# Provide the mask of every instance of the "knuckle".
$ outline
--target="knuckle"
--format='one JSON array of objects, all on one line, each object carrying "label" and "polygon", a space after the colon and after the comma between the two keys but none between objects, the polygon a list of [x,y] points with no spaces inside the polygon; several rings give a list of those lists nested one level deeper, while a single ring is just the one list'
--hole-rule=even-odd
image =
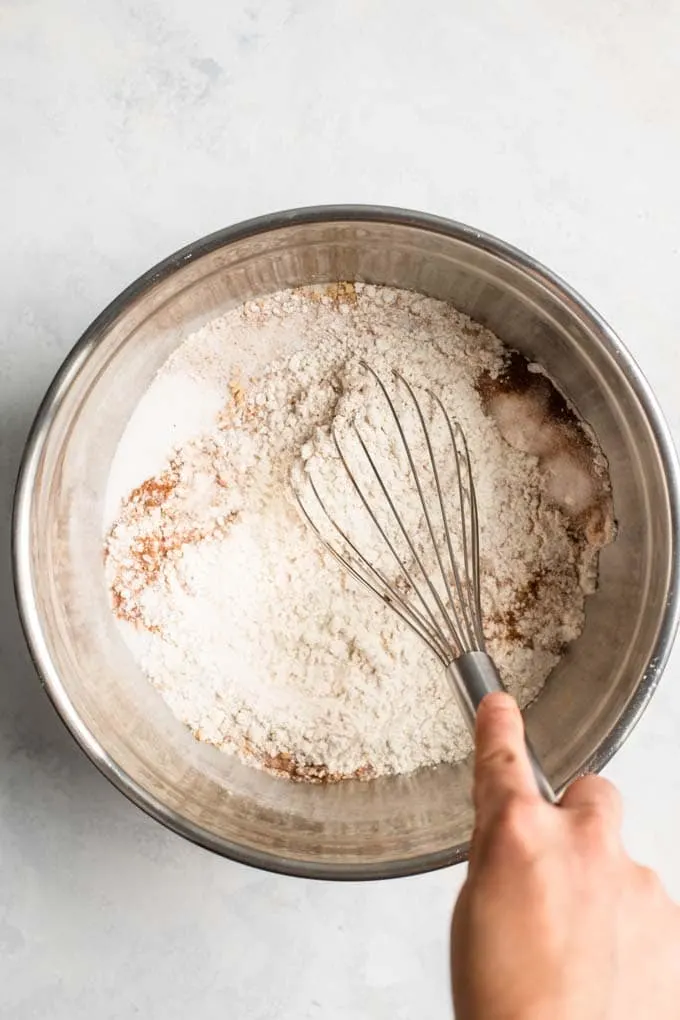
[{"label": "knuckle", "polygon": [[595,775],[586,775],[576,780],[570,788],[573,797],[579,801],[584,800],[593,805],[597,805],[604,809],[618,806],[620,802],[620,795],[615,786],[603,777]]},{"label": "knuckle", "polygon": [[607,813],[603,811],[600,804],[593,803],[584,806],[579,812],[577,816],[576,822],[581,832],[587,837],[596,842],[602,841],[608,837],[612,828],[610,819]]},{"label": "knuckle", "polygon": [[663,893],[663,888],[659,877],[656,872],[646,866],[636,865],[636,875],[638,890],[647,898],[651,898],[655,899],[661,897]]},{"label": "knuckle", "polygon": [[582,807],[576,815],[574,819],[575,828],[582,847],[586,853],[601,856],[611,856],[619,853],[621,845],[621,839],[618,825],[611,812],[603,809],[601,804],[593,802]]},{"label": "knuckle", "polygon": [[535,802],[519,796],[514,796],[508,800],[499,813],[496,825],[496,833],[499,845],[504,848],[522,856],[534,856],[539,838],[539,829]]},{"label": "knuckle", "polygon": [[614,786],[606,780],[597,776],[588,776],[577,780],[570,789],[566,804],[570,810],[570,818],[582,846],[588,853],[609,854],[618,852],[621,844],[620,830],[621,808],[620,795]]},{"label": "knuckle", "polygon": [[602,809],[607,811],[611,814],[619,814],[622,806],[622,799],[619,790],[608,780],[602,777],[594,777],[591,778],[597,781],[597,788],[599,795],[599,799]]}]

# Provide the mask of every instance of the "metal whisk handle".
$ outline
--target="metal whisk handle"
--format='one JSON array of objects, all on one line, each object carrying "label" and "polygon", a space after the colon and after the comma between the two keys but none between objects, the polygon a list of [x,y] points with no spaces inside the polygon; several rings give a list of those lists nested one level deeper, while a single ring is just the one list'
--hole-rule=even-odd
[{"label": "metal whisk handle", "polygon": [[[503,689],[497,669],[490,656],[483,652],[474,651],[463,654],[449,664],[446,671],[461,711],[470,730],[474,734],[476,713],[480,703],[485,695]],[[555,803],[556,796],[528,739],[525,738],[527,751],[540,794],[550,803]]]}]

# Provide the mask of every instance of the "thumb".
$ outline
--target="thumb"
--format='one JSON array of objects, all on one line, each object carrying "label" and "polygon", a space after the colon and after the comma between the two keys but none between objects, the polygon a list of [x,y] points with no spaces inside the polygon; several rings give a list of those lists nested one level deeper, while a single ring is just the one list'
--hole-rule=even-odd
[{"label": "thumb", "polygon": [[476,737],[474,795],[477,828],[482,830],[495,818],[509,800],[519,796],[525,799],[540,799],[525,744],[524,726],[520,710],[513,698],[504,692],[488,694],[479,705],[476,722]]}]

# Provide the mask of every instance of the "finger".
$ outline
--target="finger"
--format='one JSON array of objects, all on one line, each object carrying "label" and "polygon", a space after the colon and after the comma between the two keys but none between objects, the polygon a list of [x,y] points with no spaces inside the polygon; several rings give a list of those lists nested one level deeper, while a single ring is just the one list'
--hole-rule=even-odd
[{"label": "finger", "polygon": [[616,787],[607,780],[601,777],[593,775],[587,775],[576,780],[569,786],[561,800],[561,809],[579,812],[585,814],[596,815],[618,830],[622,821],[622,804],[621,797]]},{"label": "finger", "polygon": [[510,799],[517,796],[534,799],[539,797],[530,762],[526,751],[523,720],[516,702],[508,695],[500,692],[487,695],[482,701],[477,712],[474,794],[477,827],[482,829],[488,821],[494,818]]}]

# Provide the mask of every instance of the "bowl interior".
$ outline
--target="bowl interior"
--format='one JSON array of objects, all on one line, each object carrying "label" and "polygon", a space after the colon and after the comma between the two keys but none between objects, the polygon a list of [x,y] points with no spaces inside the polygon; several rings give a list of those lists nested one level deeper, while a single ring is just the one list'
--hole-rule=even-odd
[{"label": "bowl interior", "polygon": [[350,782],[328,787],[303,786],[272,778],[194,740],[139,672],[113,621],[104,584],[102,556],[103,508],[108,472],[116,446],[134,406],[167,356],[190,332],[236,304],[286,286],[338,280],[357,280],[408,288],[452,302],[530,358],[540,362],[594,430],[610,463],[619,538],[601,555],[599,591],[588,601],[585,632],[571,647],[526,715],[530,735],[554,784],[559,787],[589,764],[601,764],[654,686],[656,652],[672,584],[673,509],[664,456],[628,361],[618,353],[605,328],[577,299],[518,255],[462,229],[404,219],[294,221],[262,232],[218,235],[134,285],[93,325],[66,364],[42,412],[28,452],[17,506],[16,561],[20,603],[35,658],[59,710],[89,753],[132,798],[177,830],[216,850],[250,862],[304,874],[349,877],[400,874],[450,862],[464,856],[472,822],[469,763],[368,783]]}]

